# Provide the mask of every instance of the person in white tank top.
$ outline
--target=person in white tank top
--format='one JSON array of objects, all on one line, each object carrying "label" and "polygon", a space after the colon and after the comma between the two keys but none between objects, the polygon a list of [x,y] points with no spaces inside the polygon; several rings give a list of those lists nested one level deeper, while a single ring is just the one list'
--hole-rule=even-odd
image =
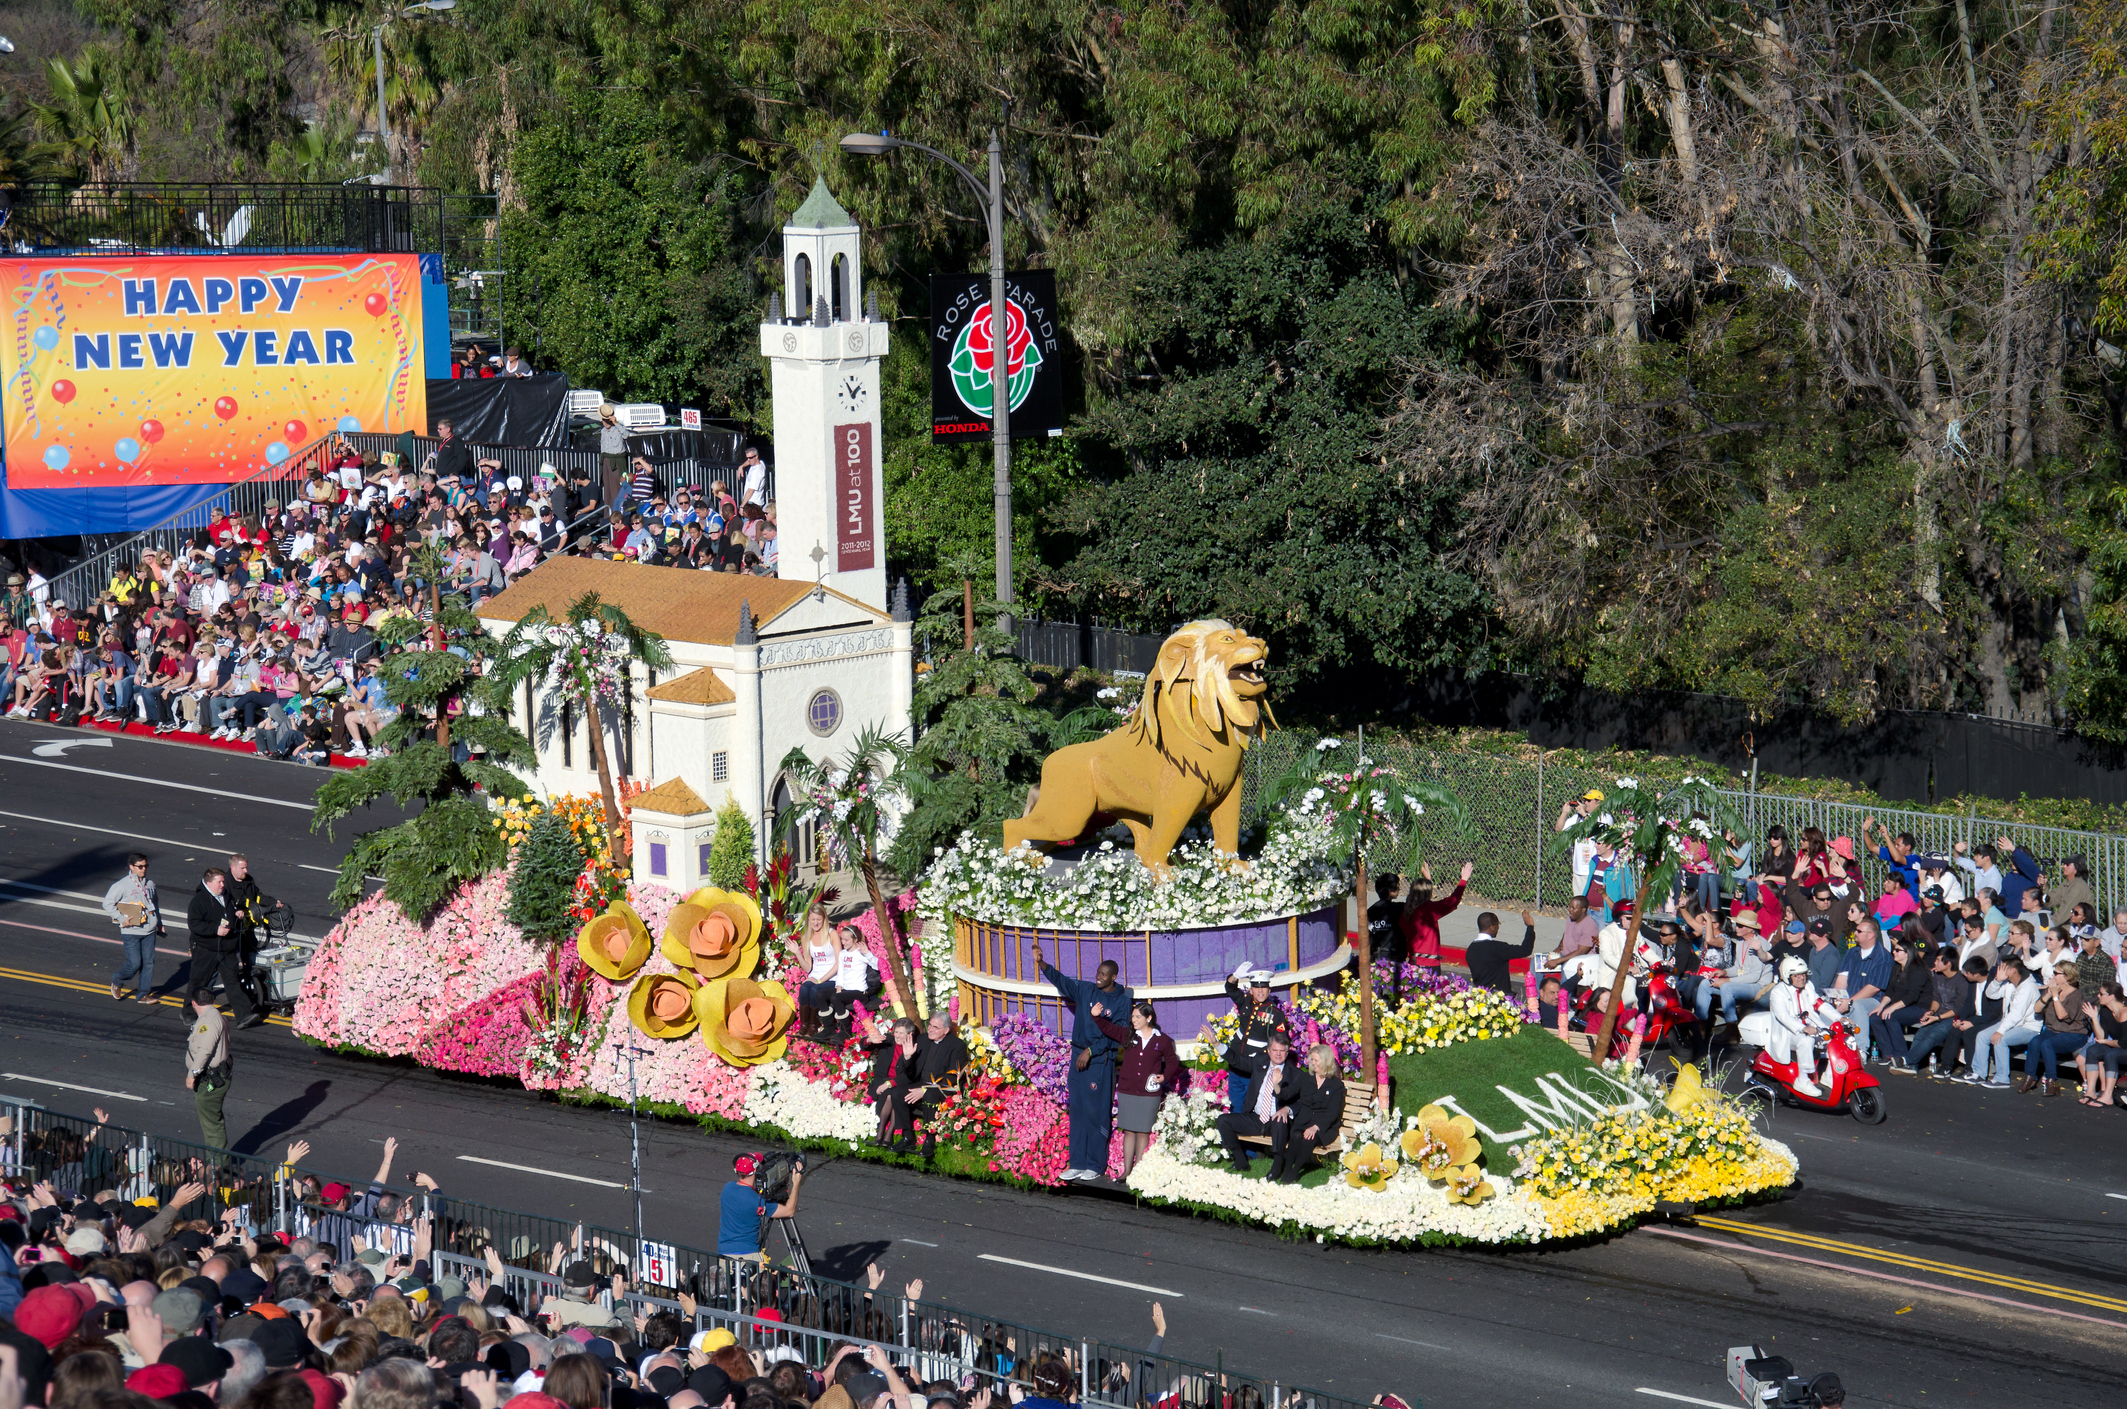
[{"label": "person in white tank top", "polygon": [[801,961],[807,965],[806,977],[798,985],[800,1036],[812,1036],[818,1029],[818,1014],[832,1005],[841,957],[841,949],[838,935],[821,906],[816,905],[807,913],[805,930],[801,938]]}]

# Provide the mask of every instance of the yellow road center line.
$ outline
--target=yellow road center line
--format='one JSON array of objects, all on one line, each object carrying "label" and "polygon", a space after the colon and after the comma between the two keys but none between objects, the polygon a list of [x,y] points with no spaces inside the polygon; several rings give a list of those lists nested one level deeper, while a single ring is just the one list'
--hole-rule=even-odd
[{"label": "yellow road center line", "polygon": [[1899,1253],[1863,1247],[1825,1237],[1702,1215],[1695,1220],[1698,1226],[1744,1236],[1768,1239],[1841,1255],[1864,1258],[1910,1269],[1973,1281],[2118,1312],[2127,1312],[2127,1299],[2069,1289],[2004,1274],[1985,1272]]},{"label": "yellow road center line", "polygon": [[[0,966],[0,978],[12,979],[84,993],[108,996],[109,985]],[[292,1019],[278,1015],[269,1015],[266,1021],[268,1025],[292,1027]],[[171,1007],[180,1006],[180,1000],[166,995],[153,1000],[160,1006]]]}]

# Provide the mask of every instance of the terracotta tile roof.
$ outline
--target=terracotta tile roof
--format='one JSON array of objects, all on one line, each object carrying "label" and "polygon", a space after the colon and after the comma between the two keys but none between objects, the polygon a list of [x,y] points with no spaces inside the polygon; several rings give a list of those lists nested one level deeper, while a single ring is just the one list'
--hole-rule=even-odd
[{"label": "terracotta tile roof", "polygon": [[682,778],[674,778],[634,796],[629,802],[631,811],[646,811],[668,816],[684,817],[713,812],[713,808],[699,797]]},{"label": "terracotta tile roof", "polygon": [[[602,559],[561,556],[547,560],[496,597],[482,603],[475,615],[488,620],[519,621],[538,605],[558,619],[585,592],[596,592],[603,601],[620,606],[636,624],[668,640],[707,645],[731,645],[736,637],[740,602],[750,601],[756,622],[764,626],[814,589],[799,581],[643,565]],[[879,613],[829,588],[830,593],[871,616]]]},{"label": "terracotta tile roof", "polygon": [[736,702],[736,694],[712,669],[704,667],[653,687],[647,693],[651,700],[704,705]]}]

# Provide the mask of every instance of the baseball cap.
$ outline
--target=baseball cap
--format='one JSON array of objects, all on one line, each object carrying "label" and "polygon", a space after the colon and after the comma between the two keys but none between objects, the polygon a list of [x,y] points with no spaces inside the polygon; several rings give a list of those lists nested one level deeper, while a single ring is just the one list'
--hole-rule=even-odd
[{"label": "baseball cap", "polygon": [[180,1285],[161,1292],[153,1300],[153,1309],[163,1322],[166,1331],[179,1336],[189,1335],[197,1329],[204,1315],[205,1304],[198,1292]]},{"label": "baseball cap", "polygon": [[343,1183],[335,1182],[324,1185],[320,1191],[320,1198],[327,1203],[334,1202],[347,1196],[350,1192],[349,1186]]},{"label": "baseball cap", "polygon": [[157,1365],[175,1367],[184,1374],[185,1388],[196,1389],[219,1380],[233,1365],[233,1357],[218,1345],[193,1335],[173,1341],[163,1349]]},{"label": "baseball cap", "polygon": [[175,1365],[157,1364],[133,1371],[125,1381],[126,1388],[157,1400],[166,1400],[189,1389],[185,1372]]},{"label": "baseball cap", "polygon": [[1801,934],[1805,932],[1807,927],[1802,921],[1796,920],[1788,923],[1785,928],[1787,933],[1792,934]]},{"label": "baseball cap", "polygon": [[34,1338],[49,1350],[74,1334],[81,1321],[82,1310],[77,1300],[62,1286],[48,1284],[30,1290],[17,1307],[13,1318],[17,1329]]},{"label": "baseball cap", "polygon": [[76,1228],[66,1239],[64,1245],[67,1252],[81,1256],[94,1256],[105,1252],[108,1245],[101,1231],[94,1227]]},{"label": "baseball cap", "polygon": [[689,1343],[688,1351],[705,1355],[712,1354],[721,1349],[735,1345],[735,1336],[730,1330],[723,1328],[709,1328],[696,1333]]},{"label": "baseball cap", "polygon": [[1581,795],[1580,801],[1599,802],[1604,800],[1604,793],[1598,789],[1591,788]]},{"label": "baseball cap", "polygon": [[269,1368],[276,1369],[292,1368],[298,1364],[308,1347],[308,1341],[301,1328],[292,1320],[284,1318],[267,1321],[252,1333],[251,1339],[260,1349]]},{"label": "baseball cap", "polygon": [[564,1271],[563,1278],[565,1285],[576,1287],[594,1286],[597,1280],[596,1274],[588,1261],[580,1259],[569,1264]]},{"label": "baseball cap", "polygon": [[1807,928],[1810,933],[1827,934],[1831,932],[1831,923],[1827,917],[1817,916],[1808,921]]}]

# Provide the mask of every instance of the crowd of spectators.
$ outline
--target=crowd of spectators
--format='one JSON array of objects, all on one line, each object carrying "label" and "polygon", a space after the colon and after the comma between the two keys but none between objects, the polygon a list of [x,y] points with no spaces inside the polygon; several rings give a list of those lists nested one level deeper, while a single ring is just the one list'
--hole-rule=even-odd
[{"label": "crowd of spectators", "polygon": [[[2127,1019],[2121,962],[2127,938],[2127,908],[2101,922],[2085,858],[2074,854],[2045,863],[2011,838],[1924,854],[1910,834],[1889,832],[1872,817],[1865,820],[1860,844],[1807,827],[1797,837],[1774,825],[1759,851],[1731,835],[1697,850],[1696,866],[1642,921],[1642,957],[1668,964],[1697,1016],[1734,1040],[1739,1017],[1767,1000],[1782,960],[1796,956],[1808,966],[1810,990],[1861,1030],[1870,1058],[1892,1072],[2058,1096],[2073,1090],[2087,1107],[2127,1106],[2119,1079]],[[1626,899],[1612,874],[1623,865],[1600,848],[1590,848],[1564,941],[1550,961],[1572,1000],[1575,956],[1586,955],[1606,981],[1622,953]],[[1545,981],[1546,999],[1557,1002],[1559,979]],[[1868,866],[1881,870],[1882,883],[1869,885]]]},{"label": "crowd of spectators", "polygon": [[[477,605],[555,554],[609,555],[648,564],[773,575],[777,561],[773,502],[738,503],[725,485],[713,482],[698,498],[683,486],[670,491],[641,456],[611,505],[600,502],[586,474],[526,480],[471,452],[444,422],[436,449],[416,468],[395,451],[366,457],[342,440],[326,465],[313,467],[289,502],[267,501],[262,515],[219,516],[182,551],[157,550],[120,565],[93,603],[66,603],[39,574],[13,572],[0,599],[0,710],[18,718],[146,724],[160,734],[192,734],[253,744],[260,754],[323,766],[335,754],[366,758],[394,714],[381,680],[380,624],[394,616],[430,620],[443,593]],[[426,543],[443,555],[439,581],[423,581],[414,554]],[[739,482],[756,494],[764,481],[751,452]]]},{"label": "crowd of spectators", "polygon": [[[551,1247],[512,1247],[512,1264],[480,1229],[454,1233],[460,1254],[444,1260],[424,1200],[434,1181],[403,1197],[385,1187],[395,1141],[366,1191],[295,1171],[309,1146],[291,1145],[284,1169],[300,1199],[287,1235],[253,1226],[251,1210],[271,1176],[201,1168],[164,1203],[135,1193],[122,1158],[99,1157],[95,1132],[47,1131],[26,1151],[34,1182],[0,1189],[0,1403],[69,1409],[465,1409],[913,1409],[1068,1409],[1090,1380],[1102,1400],[1159,1408],[1215,1400],[1231,1409],[1264,1409],[1256,1388],[1204,1385],[1200,1396],[1155,1366],[1167,1328],[1157,1303],[1148,1346],[1078,1365],[1077,1351],[1012,1327],[953,1315],[906,1316],[924,1290],[912,1281],[898,1304],[875,1263],[860,1288],[808,1282],[741,1258],[719,1260],[749,1318],[734,1329],[703,1326],[693,1293],[659,1288],[664,1305],[636,1300],[616,1250],[581,1229]],[[210,1187],[228,1207],[208,1217]],[[715,1290],[695,1276],[688,1285],[705,1299]]]}]

